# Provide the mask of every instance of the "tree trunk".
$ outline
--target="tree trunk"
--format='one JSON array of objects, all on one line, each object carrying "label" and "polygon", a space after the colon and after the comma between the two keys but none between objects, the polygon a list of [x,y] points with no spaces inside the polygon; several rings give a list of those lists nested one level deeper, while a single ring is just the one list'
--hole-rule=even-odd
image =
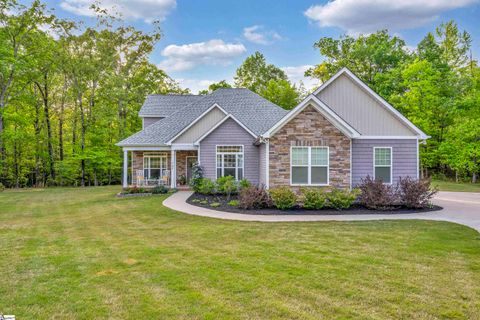
[{"label": "tree trunk", "polygon": [[82,94],[79,90],[77,97],[79,105],[81,124],[81,151],[82,155],[81,164],[81,186],[84,187],[85,185],[85,161],[84,157],[85,157],[84,153],[85,149],[85,135],[86,131],[85,122],[85,116],[83,108],[82,98]]},{"label": "tree trunk", "polygon": [[97,174],[97,170],[95,166],[94,168],[94,186],[98,186]]},{"label": "tree trunk", "polygon": [[59,122],[59,128],[58,126],[59,134],[59,157],[60,161],[64,161],[64,153],[63,132],[64,116],[65,98],[66,100],[65,94],[67,87],[67,82],[65,78],[63,89],[61,103],[60,107]]},{"label": "tree trunk", "polygon": [[55,179],[54,157],[53,152],[52,133],[49,112],[50,114],[49,105],[49,101],[48,78],[48,74],[44,72],[43,81],[44,79],[43,88],[39,83],[35,83],[38,87],[43,99],[44,111],[45,121],[47,129],[47,144],[49,160],[49,173],[53,183]]},{"label": "tree trunk", "polygon": [[35,186],[39,188],[40,172],[40,135],[41,130],[40,123],[40,104],[37,99],[35,106],[35,113],[34,128],[36,145],[35,160]]},{"label": "tree trunk", "polygon": [[475,172],[473,172],[472,177],[472,183],[475,183],[473,184],[477,183],[477,173]]}]

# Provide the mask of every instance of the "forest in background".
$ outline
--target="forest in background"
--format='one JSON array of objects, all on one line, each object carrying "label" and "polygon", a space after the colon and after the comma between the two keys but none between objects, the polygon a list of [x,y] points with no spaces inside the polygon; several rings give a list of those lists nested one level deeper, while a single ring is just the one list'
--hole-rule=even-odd
[{"label": "forest in background", "polygon": [[[0,183],[8,187],[70,185],[76,186],[114,184],[120,183],[122,154],[115,143],[141,129],[141,121],[137,114],[147,94],[190,93],[149,60],[150,54],[162,36],[158,21],[153,23],[151,32],[145,32],[126,25],[119,19],[97,8],[97,26],[88,28],[74,22],[59,19],[38,0],[26,7],[13,0],[0,0]],[[391,35],[385,30],[368,35],[322,38],[313,45],[320,51],[319,64],[307,71],[306,75],[324,81],[343,67],[347,67],[431,137],[421,148],[421,171],[424,176],[436,176],[475,182],[480,171],[480,69],[470,53],[471,39],[467,32],[459,30],[454,21],[441,24],[434,32],[426,35],[416,48],[408,48],[400,37]],[[232,85],[224,80],[199,93],[205,94],[221,87],[246,87],[286,109],[294,107],[307,93],[303,86],[297,87],[291,83],[283,70],[267,62],[262,53],[256,52],[239,65]]]}]

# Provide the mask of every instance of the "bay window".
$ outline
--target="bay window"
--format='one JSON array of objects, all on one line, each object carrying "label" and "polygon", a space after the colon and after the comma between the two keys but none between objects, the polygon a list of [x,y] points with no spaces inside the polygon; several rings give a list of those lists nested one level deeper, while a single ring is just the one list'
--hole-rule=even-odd
[{"label": "bay window", "polygon": [[244,173],[244,153],[243,146],[216,146],[216,174],[217,178],[225,176],[231,176],[238,180],[243,179]]},{"label": "bay window", "polygon": [[305,147],[291,147],[291,185],[329,185],[329,147]]},{"label": "bay window", "polygon": [[383,182],[388,184],[392,183],[392,147],[374,147],[374,179],[382,180]]}]

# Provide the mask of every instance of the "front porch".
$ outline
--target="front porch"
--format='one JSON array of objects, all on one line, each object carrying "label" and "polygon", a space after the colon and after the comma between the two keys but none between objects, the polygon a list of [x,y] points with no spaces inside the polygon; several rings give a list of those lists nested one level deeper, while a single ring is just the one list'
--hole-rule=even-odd
[{"label": "front porch", "polygon": [[129,150],[124,149],[123,188],[135,186],[140,187],[153,187],[158,185],[162,185],[175,188],[187,189],[191,178],[193,165],[198,162],[198,150]]}]

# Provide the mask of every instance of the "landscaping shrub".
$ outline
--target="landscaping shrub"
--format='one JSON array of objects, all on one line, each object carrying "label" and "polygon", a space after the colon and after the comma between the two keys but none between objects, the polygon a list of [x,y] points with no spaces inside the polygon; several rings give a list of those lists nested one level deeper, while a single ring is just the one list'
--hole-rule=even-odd
[{"label": "landscaping shrub", "polygon": [[206,178],[201,178],[201,179],[198,184],[198,188],[197,192],[204,195],[210,195],[215,193],[215,184],[210,179]]},{"label": "landscaping shrub", "polygon": [[239,201],[237,200],[230,200],[228,203],[228,205],[234,207],[238,207],[239,205]]},{"label": "landscaping shrub", "polygon": [[229,200],[231,195],[232,194],[237,192],[237,185],[234,177],[230,176],[225,176],[217,179],[216,182],[217,188],[217,192],[227,196],[227,200]]},{"label": "landscaping shrub", "polygon": [[438,192],[438,188],[431,188],[431,181],[428,179],[421,179],[417,180],[410,177],[400,178],[397,189],[398,191],[401,204],[408,208],[415,208],[415,209],[428,207],[433,196]]},{"label": "landscaping shrub", "polygon": [[130,188],[125,188],[122,193],[125,194],[132,194],[147,193],[147,191],[146,189],[135,186],[134,186]]},{"label": "landscaping shrub", "polygon": [[239,189],[244,189],[250,187],[251,185],[250,181],[245,178],[244,178],[239,181]]},{"label": "landscaping shrub", "polygon": [[325,206],[326,202],[326,196],[323,190],[322,189],[310,188],[302,188],[301,191],[303,195],[303,207],[307,209],[313,209],[317,210],[321,209]]},{"label": "landscaping shrub", "polygon": [[327,195],[328,206],[337,210],[347,209],[351,207],[355,201],[359,193],[357,189],[350,190],[336,189],[332,189]]},{"label": "landscaping shrub", "polygon": [[254,209],[267,208],[272,206],[272,201],[270,196],[266,190],[263,186],[252,186],[254,185],[241,189],[239,196],[239,202],[238,206],[243,209]]},{"label": "landscaping shrub", "polygon": [[155,186],[155,187],[151,189],[151,193],[154,194],[164,194],[168,193],[168,189],[167,187],[163,185],[158,185],[160,186]]},{"label": "landscaping shrub", "polygon": [[296,195],[293,191],[286,187],[283,187],[279,188],[271,189],[269,192],[273,202],[276,207],[281,210],[285,210],[293,208],[295,205],[297,200],[297,196]]},{"label": "landscaping shrub", "polygon": [[361,180],[361,183],[359,187],[360,191],[359,202],[369,209],[380,210],[387,210],[392,209],[399,204],[398,194],[394,185],[384,184],[381,180],[377,180],[373,179],[369,176],[365,177],[367,178]]},{"label": "landscaping shrub", "polygon": [[221,204],[218,202],[214,202],[210,203],[210,206],[216,208],[216,207],[220,207]]}]

